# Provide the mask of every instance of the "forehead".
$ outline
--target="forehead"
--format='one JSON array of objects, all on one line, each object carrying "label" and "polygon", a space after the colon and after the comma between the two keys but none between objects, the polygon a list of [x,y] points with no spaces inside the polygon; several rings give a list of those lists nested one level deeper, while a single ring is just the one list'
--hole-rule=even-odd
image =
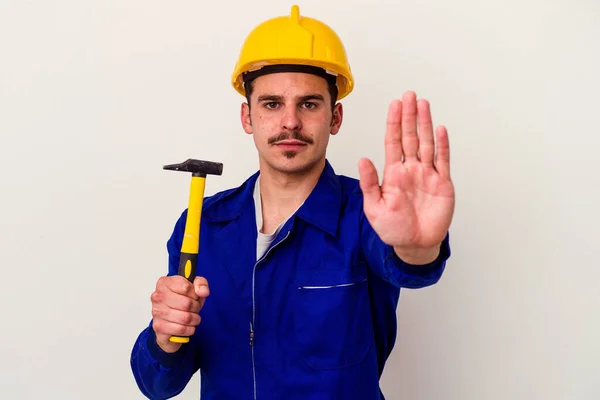
[{"label": "forehead", "polygon": [[329,88],[324,78],[312,74],[296,72],[278,72],[260,76],[254,80],[253,86],[255,94],[263,94],[265,93],[281,95],[302,95],[308,93],[318,93],[325,94]]}]

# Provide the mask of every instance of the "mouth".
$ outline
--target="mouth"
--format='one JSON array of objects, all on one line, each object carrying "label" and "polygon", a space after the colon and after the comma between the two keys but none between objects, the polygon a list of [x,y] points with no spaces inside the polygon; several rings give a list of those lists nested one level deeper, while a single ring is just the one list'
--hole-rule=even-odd
[{"label": "mouth", "polygon": [[274,143],[274,145],[283,150],[290,151],[295,150],[299,150],[307,146],[307,143],[297,140],[284,140]]}]

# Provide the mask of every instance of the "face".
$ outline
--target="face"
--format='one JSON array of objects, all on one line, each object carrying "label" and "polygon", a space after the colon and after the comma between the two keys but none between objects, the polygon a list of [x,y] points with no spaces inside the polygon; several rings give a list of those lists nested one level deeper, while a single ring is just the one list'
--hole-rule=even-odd
[{"label": "face", "polygon": [[254,89],[249,104],[242,104],[241,117],[245,133],[252,134],[257,149],[261,168],[269,168],[279,172],[292,174],[306,172],[324,163],[329,137],[338,133],[342,120],[342,105],[337,103],[332,111],[327,82],[322,78],[311,74],[286,72],[269,74],[256,78],[253,84]]}]

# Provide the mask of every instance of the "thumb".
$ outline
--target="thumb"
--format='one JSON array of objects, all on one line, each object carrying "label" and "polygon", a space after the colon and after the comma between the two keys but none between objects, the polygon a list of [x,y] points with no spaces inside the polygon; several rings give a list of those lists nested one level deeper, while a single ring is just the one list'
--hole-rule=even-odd
[{"label": "thumb", "polygon": [[364,207],[367,208],[374,207],[381,197],[381,188],[380,188],[378,175],[375,167],[371,160],[362,157],[358,164],[360,183],[360,187],[363,193],[364,203]]},{"label": "thumb", "polygon": [[210,292],[207,280],[203,277],[197,276],[194,280],[194,288],[195,292],[200,298],[204,298],[209,296]]}]

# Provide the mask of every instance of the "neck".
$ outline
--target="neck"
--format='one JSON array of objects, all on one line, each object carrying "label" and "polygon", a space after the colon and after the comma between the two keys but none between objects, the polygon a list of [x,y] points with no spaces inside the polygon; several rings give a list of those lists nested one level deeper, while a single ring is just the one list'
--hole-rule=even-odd
[{"label": "neck", "polygon": [[325,165],[325,160],[323,159],[308,169],[297,173],[286,173],[272,169],[264,163],[261,162],[260,171],[260,188],[263,218],[263,226],[262,233],[268,233],[275,229],[282,221],[288,217],[304,202],[316,185]]}]

